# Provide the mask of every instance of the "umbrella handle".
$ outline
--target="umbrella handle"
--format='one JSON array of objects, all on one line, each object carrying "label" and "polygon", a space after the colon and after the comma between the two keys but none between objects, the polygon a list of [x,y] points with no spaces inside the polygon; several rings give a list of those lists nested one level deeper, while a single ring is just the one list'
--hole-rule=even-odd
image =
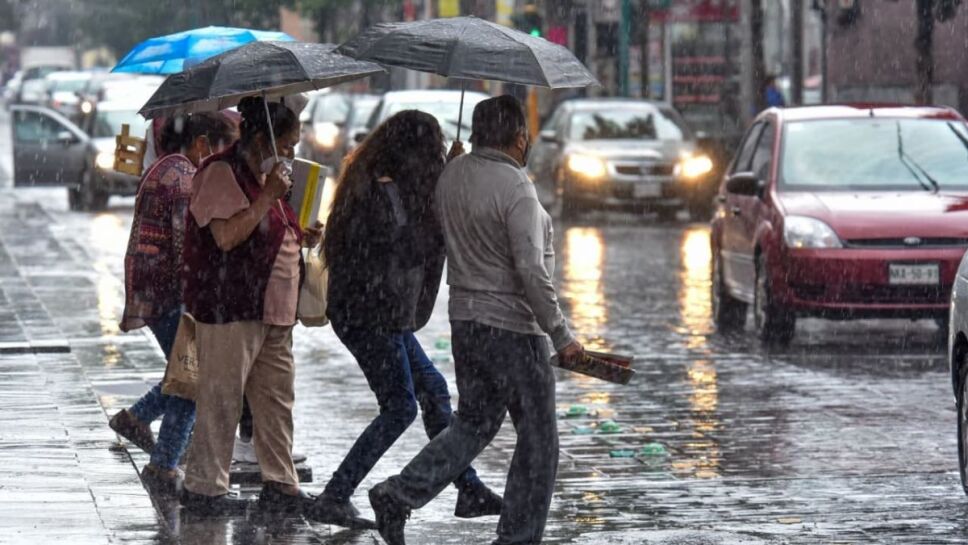
[{"label": "umbrella handle", "polygon": [[279,161],[275,138],[272,124],[270,111],[268,107],[268,102],[267,98],[266,93],[262,93],[263,101],[267,120],[268,130],[269,135],[274,159],[278,163]]},{"label": "umbrella handle", "polygon": [[456,141],[460,143],[460,135],[462,124],[462,117],[466,80],[461,79],[461,95],[459,112]]}]

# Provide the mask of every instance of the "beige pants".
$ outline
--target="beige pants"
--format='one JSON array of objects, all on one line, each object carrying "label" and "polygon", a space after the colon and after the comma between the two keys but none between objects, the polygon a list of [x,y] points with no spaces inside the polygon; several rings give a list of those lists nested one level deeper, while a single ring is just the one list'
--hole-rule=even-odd
[{"label": "beige pants", "polygon": [[243,393],[249,401],[253,417],[253,443],[260,465],[262,480],[297,485],[298,480],[292,457],[294,385],[294,363],[292,353],[292,327],[274,326],[255,321],[244,321],[225,324],[198,324],[196,333],[199,363],[199,379],[196,403],[196,425],[188,454],[185,486],[190,492],[212,496],[224,494],[228,491],[230,469],[236,428],[241,414]]}]

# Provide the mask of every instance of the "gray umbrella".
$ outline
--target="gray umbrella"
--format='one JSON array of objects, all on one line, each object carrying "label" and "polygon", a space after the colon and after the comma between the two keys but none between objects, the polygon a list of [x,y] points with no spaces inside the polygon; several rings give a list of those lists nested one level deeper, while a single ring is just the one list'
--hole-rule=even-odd
[{"label": "gray umbrella", "polygon": [[403,23],[385,23],[372,26],[353,39],[341,45],[336,51],[359,60],[433,73],[452,78],[493,80],[552,88],[586,87],[600,84],[587,69],[567,48],[504,26],[474,17],[456,17]]},{"label": "gray umbrella", "polygon": [[384,72],[383,68],[373,63],[356,60],[334,52],[333,45],[296,42],[253,42],[207,60],[187,70],[169,76],[139,112],[146,118],[179,115],[204,111],[216,111],[235,106],[247,96],[279,97],[322,88]]}]

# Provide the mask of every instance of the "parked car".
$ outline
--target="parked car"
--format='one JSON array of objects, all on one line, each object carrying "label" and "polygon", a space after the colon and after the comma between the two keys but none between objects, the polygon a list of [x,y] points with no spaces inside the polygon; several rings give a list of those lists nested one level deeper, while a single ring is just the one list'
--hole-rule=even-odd
[{"label": "parked car", "polygon": [[14,102],[26,104],[43,104],[46,99],[46,93],[47,87],[46,76],[57,71],[64,71],[69,70],[69,66],[55,65],[37,65],[24,69],[20,86]]},{"label": "parked car", "polygon": [[323,91],[312,95],[309,102],[300,116],[302,123],[301,139],[299,147],[299,156],[327,166],[337,166],[340,158],[339,144],[339,134],[344,123],[350,107],[350,96],[344,93]]},{"label": "parked car", "polygon": [[115,136],[120,133],[122,124],[130,124],[132,136],[144,134],[146,121],[136,113],[141,104],[126,102],[116,103],[102,102],[83,128],[52,109],[37,106],[17,105],[12,107],[14,142],[14,167],[15,185],[67,185],[70,209],[75,210],[99,210],[105,208],[111,195],[135,195],[139,181],[137,177],[113,171]]},{"label": "parked car", "polygon": [[943,329],[947,327],[949,302],[958,265],[968,246],[968,128],[960,114],[949,108],[851,105],[772,109],[761,114],[751,126],[722,183],[718,209],[711,226],[713,319],[720,330],[736,330],[745,324],[748,304],[753,306],[757,334],[765,342],[788,343],[794,335],[797,317],[808,316],[839,320],[874,317],[931,318]]},{"label": "parked car", "polygon": [[80,94],[92,78],[92,72],[59,71],[50,74],[46,77],[48,98],[46,104],[50,108],[62,114],[70,119],[76,119],[80,112],[79,106],[81,101]]},{"label": "parked car", "polygon": [[533,145],[529,167],[543,201],[555,215],[568,216],[589,209],[618,209],[636,212],[657,212],[661,220],[673,220],[681,209],[688,208],[695,217],[703,217],[716,191],[705,189],[703,185],[713,167],[710,157],[697,151],[695,138],[681,117],[671,106],[651,101],[623,99],[575,99],[562,102],[551,115]]},{"label": "parked car", "polygon": [[[452,90],[415,90],[413,91],[392,91],[384,94],[367,123],[366,132],[372,131],[375,127],[394,114],[403,110],[416,109],[433,115],[441,126],[447,149],[456,138],[461,100],[461,92]],[[471,149],[467,142],[471,132],[471,119],[474,107],[480,102],[490,97],[484,93],[469,91],[464,95],[463,115],[460,120],[461,132],[461,139],[465,144],[465,150]],[[359,139],[367,133],[359,132]]]},{"label": "parked car", "polygon": [[962,260],[955,276],[951,297],[950,312],[950,322],[948,340],[948,352],[949,370],[956,404],[958,460],[963,491],[968,495],[968,254]]}]

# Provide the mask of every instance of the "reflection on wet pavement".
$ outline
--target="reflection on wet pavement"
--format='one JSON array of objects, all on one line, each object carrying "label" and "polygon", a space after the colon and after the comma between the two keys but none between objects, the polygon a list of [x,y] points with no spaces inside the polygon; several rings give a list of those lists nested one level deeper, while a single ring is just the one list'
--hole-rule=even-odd
[{"label": "reflection on wet pavement", "polygon": [[[635,355],[638,376],[626,387],[559,371],[558,397],[561,450],[559,480],[545,542],[554,544],[955,543],[967,536],[968,507],[958,486],[950,387],[941,343],[932,322],[874,321],[839,323],[802,320],[794,344],[783,350],[763,350],[750,332],[730,337],[716,335],[710,321],[708,227],[701,225],[663,226],[598,216],[582,223],[556,225],[559,265],[556,274],[562,305],[585,346]],[[155,344],[144,333],[119,334],[115,328],[121,305],[121,265],[132,203],[127,199],[103,215],[68,214],[44,198],[54,217],[59,259],[77,264],[48,268],[24,251],[25,278],[71,343],[74,355],[108,415],[127,405],[159,378],[164,367]],[[297,360],[296,449],[306,452],[317,479],[307,489],[318,492],[377,408],[360,370],[329,329],[296,329],[294,350]],[[115,532],[142,542],[205,544],[319,543],[372,544],[380,539],[370,532],[340,532],[337,528],[294,520],[271,522],[252,515],[244,519],[194,520],[181,516],[174,505],[157,504],[161,517],[157,526],[112,521]],[[496,520],[460,521],[451,517],[456,491],[449,489],[410,520],[407,534],[413,544],[488,543],[492,538]],[[353,501],[367,514],[366,489],[399,469],[426,441],[419,419],[363,483]],[[444,289],[434,316],[419,338],[453,385]],[[513,448],[513,430],[507,425],[475,464],[485,482],[500,489]],[[98,463],[135,473],[120,453]],[[128,450],[136,467],[147,462],[144,454]],[[98,425],[106,428],[106,415],[98,414]]]}]

